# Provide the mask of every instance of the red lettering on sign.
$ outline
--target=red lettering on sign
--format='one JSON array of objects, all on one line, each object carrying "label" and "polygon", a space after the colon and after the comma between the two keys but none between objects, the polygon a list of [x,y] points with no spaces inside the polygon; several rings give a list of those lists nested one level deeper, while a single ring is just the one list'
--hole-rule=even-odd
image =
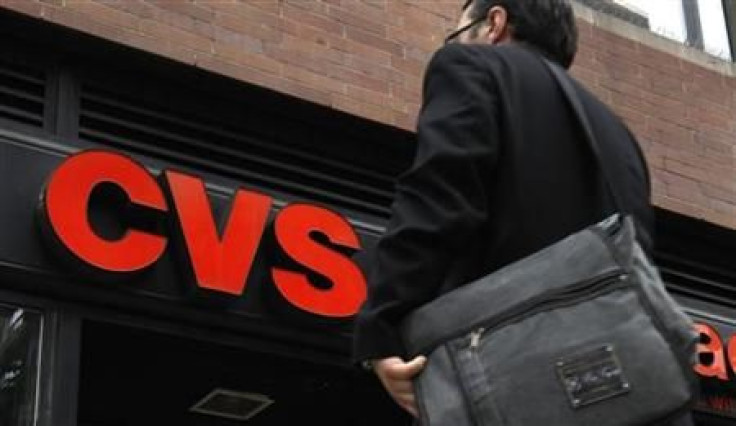
[{"label": "red lettering on sign", "polygon": [[[144,167],[124,155],[111,152],[92,150],[69,156],[51,176],[43,197],[42,212],[53,239],[83,263],[105,272],[126,273],[139,271],[155,263],[162,256],[167,244],[167,237],[146,232],[131,225],[122,236],[113,240],[96,234],[89,220],[90,200],[95,189],[104,184],[110,184],[120,189],[136,209],[164,213],[168,212],[167,202],[159,184]],[[185,173],[165,171],[164,178],[177,220],[170,221],[184,242],[181,252],[186,253],[186,262],[197,287],[234,295],[242,294],[259,247],[272,204],[272,197],[250,191],[238,190],[233,198],[229,215],[220,236],[202,179]],[[285,207],[276,217],[274,229],[277,241],[288,257],[305,268],[327,279],[329,285],[321,287],[313,285],[304,271],[272,268],[271,273],[276,287],[287,301],[299,308],[313,314],[342,319],[354,315],[366,297],[366,283],[358,266],[340,248],[355,250],[361,248],[357,236],[348,221],[330,210],[306,204],[296,204]],[[327,245],[313,239],[313,233],[320,233],[330,241]]]},{"label": "red lettering on sign", "polygon": [[[709,325],[705,324],[695,324],[696,329],[701,335],[707,337],[708,343],[699,343],[696,349],[698,354],[709,354],[713,356],[713,361],[705,365],[700,362],[695,366],[695,371],[699,374],[706,377],[716,377],[724,381],[728,380],[728,375],[726,367],[722,341],[717,331]],[[728,348],[731,348],[731,343]]]},{"label": "red lettering on sign", "polygon": [[44,212],[53,233],[60,242],[76,257],[86,263],[100,269],[113,272],[128,273],[144,269],[157,261],[166,247],[166,238],[134,229],[128,229],[120,239],[113,241],[101,238],[91,228],[88,218],[88,206],[92,192],[98,185],[106,183],[115,185],[126,194],[130,202],[138,206],[161,211],[167,210],[163,194],[155,179],[148,173],[146,169],[129,158],[109,152],[99,151],[87,151],[68,157],[52,175],[44,193]]},{"label": "red lettering on sign", "polygon": [[731,369],[736,374],[736,335],[732,335],[729,340],[727,348],[728,357]]},{"label": "red lettering on sign", "polygon": [[287,207],[280,212],[275,221],[275,233],[278,242],[288,256],[298,263],[322,275],[331,281],[331,287],[326,289],[319,288],[312,284],[304,273],[277,268],[272,268],[272,277],[279,291],[289,302],[308,312],[329,317],[347,317],[355,314],[366,297],[366,283],[361,271],[349,257],[314,241],[311,236],[315,231],[324,234],[333,244],[354,249],[360,248],[360,243],[350,224],[342,217],[328,210],[304,204],[295,204]]},{"label": "red lettering on sign", "polygon": [[259,245],[271,205],[271,197],[239,189],[235,195],[227,223],[223,230],[222,239],[218,234],[203,181],[196,177],[171,171],[165,171],[166,177],[194,273],[196,282],[199,287],[236,295],[242,294],[248,276]]}]

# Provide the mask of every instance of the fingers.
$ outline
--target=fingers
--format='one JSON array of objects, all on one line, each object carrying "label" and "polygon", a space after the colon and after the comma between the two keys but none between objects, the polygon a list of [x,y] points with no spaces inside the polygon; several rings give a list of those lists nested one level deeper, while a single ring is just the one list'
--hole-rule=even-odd
[{"label": "fingers", "polygon": [[411,379],[421,371],[426,363],[426,357],[422,356],[418,356],[408,362],[405,362],[397,357],[390,358],[386,359],[387,363],[385,365],[385,372],[388,377],[399,380],[407,380]]},{"label": "fingers", "polygon": [[423,369],[426,363],[426,356],[419,356],[405,363],[401,358],[393,357],[377,360],[374,364],[376,373],[385,388],[398,405],[414,416],[418,416],[412,379]]},{"label": "fingers", "polygon": [[415,399],[413,392],[412,394],[406,395],[399,397],[394,398],[398,405],[408,412],[414,417],[417,418],[419,417]]}]

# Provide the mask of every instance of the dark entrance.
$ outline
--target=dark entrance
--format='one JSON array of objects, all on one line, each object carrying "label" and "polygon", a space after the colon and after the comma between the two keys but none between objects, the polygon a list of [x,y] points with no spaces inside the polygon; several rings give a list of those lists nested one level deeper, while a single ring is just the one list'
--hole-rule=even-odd
[{"label": "dark entrance", "polygon": [[[171,425],[251,426],[300,424],[325,426],[344,425],[408,424],[407,419],[380,390],[372,378],[343,366],[332,365],[298,359],[282,353],[269,353],[257,348],[243,348],[129,327],[98,322],[85,322],[83,326],[78,424],[84,426]],[[191,412],[190,408],[216,388],[266,396],[274,402],[247,421],[237,421]]]}]

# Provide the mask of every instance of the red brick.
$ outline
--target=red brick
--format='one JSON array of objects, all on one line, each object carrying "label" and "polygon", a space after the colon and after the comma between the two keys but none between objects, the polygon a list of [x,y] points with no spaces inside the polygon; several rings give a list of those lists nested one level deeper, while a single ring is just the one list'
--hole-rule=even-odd
[{"label": "red brick", "polygon": [[282,8],[283,12],[283,17],[297,22],[302,25],[306,25],[318,28],[332,34],[342,35],[344,31],[344,25],[339,22],[329,18],[326,16],[308,12],[303,9],[301,9],[297,6],[299,3],[308,4],[314,3],[311,1],[305,1],[301,0],[295,2],[292,4],[285,3]]},{"label": "red brick", "polygon": [[646,131],[643,136],[677,149],[684,149],[694,153],[699,153],[699,148],[695,142],[694,132],[688,128],[648,115]]},{"label": "red brick", "polygon": [[731,115],[715,109],[706,109],[698,107],[698,105],[694,105],[687,108],[688,117],[695,126],[703,127],[708,126],[717,130],[726,131],[733,130],[734,120]]},{"label": "red brick", "polygon": [[297,67],[304,67],[320,73],[326,73],[329,68],[335,64],[342,65],[347,64],[349,60],[346,54],[328,45],[319,44],[311,41],[290,36],[285,34],[281,43],[272,44],[270,43],[265,45],[265,50],[266,54],[285,63],[289,63]]},{"label": "red brick", "polygon": [[684,93],[683,83],[681,79],[668,76],[664,74],[649,76],[650,86],[650,90],[654,93],[665,96],[681,99]]},{"label": "red brick", "polygon": [[215,58],[205,58],[197,64],[201,68],[238,79],[246,81],[250,83],[263,86],[325,105],[329,104],[331,98],[329,93],[305,86],[296,82],[283,78],[279,76],[240,66]]},{"label": "red brick", "polygon": [[357,101],[368,103],[374,105],[383,106],[387,106],[392,103],[392,98],[388,94],[365,89],[351,85],[347,85],[347,96]]},{"label": "red brick", "polygon": [[362,44],[353,40],[346,39],[338,48],[348,54],[357,56],[367,60],[373,61],[378,65],[390,65],[391,57],[391,53],[377,48],[373,46]]},{"label": "red brick", "polygon": [[712,223],[720,226],[729,228],[736,229],[736,215],[729,213],[723,213],[716,211],[710,211],[707,212],[706,220]]},{"label": "red brick", "polygon": [[724,165],[711,161],[711,166],[708,172],[708,178],[703,182],[712,184],[715,186],[723,188],[731,188],[734,183],[734,169],[733,165]]},{"label": "red brick", "polygon": [[396,42],[391,41],[366,32],[353,27],[346,27],[346,35],[348,39],[367,45],[368,45],[397,56],[403,56],[404,52],[404,46]]},{"label": "red brick", "polygon": [[[197,19],[207,21],[213,20],[214,14],[212,10],[198,5],[191,1],[183,0],[143,0],[153,4],[160,8],[165,9]],[[130,0],[122,0],[126,2]]]},{"label": "red brick", "polygon": [[269,10],[257,7],[253,5],[259,3],[245,2],[234,2],[231,0],[209,0],[205,2],[200,0],[197,4],[212,10],[216,13],[227,13],[236,15],[258,24],[262,24],[274,28],[281,28],[282,22],[278,13],[274,13]]},{"label": "red brick", "polygon": [[703,191],[706,196],[711,199],[718,199],[730,203],[736,207],[736,181],[730,185],[730,188],[725,188],[708,184],[702,184]]},{"label": "red brick", "polygon": [[646,123],[646,116],[642,115],[641,111],[624,106],[618,106],[613,108],[616,113],[623,119],[627,126],[634,127],[644,126]]},{"label": "red brick", "polygon": [[206,52],[212,52],[212,41],[205,37],[198,35],[167,25],[151,20],[142,20],[140,24],[141,32],[148,35],[165,40],[170,40],[195,50]]},{"label": "red brick", "polygon": [[634,41],[595,27],[590,34],[592,42],[601,47],[610,50],[615,49],[621,52],[629,52],[633,54],[639,51],[640,45]]},{"label": "red brick", "polygon": [[246,34],[224,28],[215,25],[213,37],[216,44],[226,44],[238,46],[246,51],[253,53],[260,53],[264,50],[264,45],[263,41]]},{"label": "red brick", "polygon": [[610,105],[612,98],[612,91],[608,88],[602,85],[595,85],[590,87],[591,92],[606,104]]},{"label": "red brick", "polygon": [[374,78],[367,75],[356,70],[342,66],[337,65],[331,68],[330,72],[330,76],[342,82],[355,86],[379,92],[388,94],[389,90],[389,84],[387,81]]},{"label": "red brick", "polygon": [[442,45],[444,38],[444,32],[436,32],[428,34],[415,31],[411,28],[403,27],[405,26],[388,28],[387,39],[410,46],[415,46],[430,51],[434,51]]},{"label": "red brick", "polygon": [[664,209],[673,211],[696,218],[703,219],[708,215],[706,209],[699,205],[687,202],[687,201],[667,196],[664,194],[654,194],[653,199],[653,204]]},{"label": "red brick", "polygon": [[333,79],[320,73],[316,73],[303,68],[291,67],[285,67],[283,71],[283,76],[288,79],[312,88],[330,93],[346,93],[347,91],[345,83]]},{"label": "red brick", "polygon": [[626,81],[624,80],[613,79],[600,73],[596,84],[623,94],[639,96],[642,90],[646,89],[646,84],[641,80]]},{"label": "red brick", "polygon": [[345,96],[338,95],[333,96],[332,105],[334,108],[372,120],[380,122],[391,122],[393,119],[393,113],[389,110],[385,108],[359,102]]},{"label": "red brick", "polygon": [[643,91],[640,90],[633,93],[624,94],[617,91],[612,91],[611,96],[611,106],[615,108],[623,107],[635,111],[643,116],[647,107],[644,98]]},{"label": "red brick", "polygon": [[413,22],[409,19],[415,18],[429,22],[451,22],[454,26],[462,12],[461,10],[462,2],[448,2],[440,0],[436,1],[416,0],[405,0],[409,7],[408,18],[408,22]]},{"label": "red brick", "polygon": [[404,24],[399,28],[403,28],[408,36],[413,33],[415,37],[427,37],[441,42],[450,32],[456,29],[458,23],[454,20],[440,19],[436,17],[425,14],[423,16],[421,12],[416,12],[416,8],[412,10],[404,19]]},{"label": "red brick", "polygon": [[638,64],[630,62],[623,57],[615,54],[609,51],[598,51],[593,53],[593,67],[610,78],[616,79],[625,80],[632,84],[636,82],[642,84],[645,79],[645,72],[642,66]]},{"label": "red brick", "polygon": [[[253,7],[260,9],[274,15],[278,15],[280,12],[280,6],[281,4],[279,0],[258,0],[256,1],[250,1],[249,4]],[[195,0],[196,2],[201,1],[199,0]]]},{"label": "red brick", "polygon": [[428,50],[423,49],[418,46],[407,46],[405,49],[405,53],[404,57],[408,59],[413,59],[421,62],[428,63],[431,58],[437,49],[432,48]]},{"label": "red brick", "polygon": [[[140,19],[157,19],[155,20],[164,19],[164,14],[171,14],[173,13],[144,2],[143,0],[121,1],[113,1],[105,0],[104,4],[108,7],[124,11],[133,15]],[[175,14],[173,15],[183,16],[179,14]]]},{"label": "red brick", "polygon": [[328,14],[331,18],[349,27],[354,27],[381,37],[385,38],[387,34],[387,25],[381,20],[376,19],[372,20],[335,6],[330,6]]},{"label": "red brick", "polygon": [[32,16],[38,17],[47,15],[46,11],[48,7],[52,7],[55,5],[49,6],[46,4],[33,1],[17,0],[0,0],[0,7],[9,9]]},{"label": "red brick", "polygon": [[293,9],[297,9],[303,11],[307,11],[313,14],[320,15],[326,15],[328,12],[329,4],[318,0],[281,0],[281,7],[283,12],[285,6],[288,6]]},{"label": "red brick", "polygon": [[67,8],[75,10],[82,14],[87,16],[96,21],[102,23],[117,27],[121,27],[135,30],[138,29],[140,18],[134,15],[111,7],[99,2],[90,0],[88,1],[69,1]]},{"label": "red brick", "polygon": [[50,8],[45,10],[44,13],[47,13],[48,19],[59,24],[67,26],[104,38],[115,40],[120,40],[124,32],[122,29],[108,24],[99,22],[79,13],[79,12],[69,8]]},{"label": "red brick", "polygon": [[266,52],[268,57],[281,63],[290,68],[299,68],[322,74],[326,74],[331,65],[326,62],[312,57],[309,53],[296,50],[285,49],[278,46],[266,46]]},{"label": "red brick", "polygon": [[214,57],[236,64],[257,69],[264,72],[276,74],[281,74],[283,67],[282,62],[268,56],[261,54],[254,54],[246,52],[241,48],[236,46],[221,44],[215,44],[214,49]]},{"label": "red brick", "polygon": [[638,53],[630,59],[639,64],[646,67],[651,67],[660,70],[668,70],[677,73],[681,72],[682,68],[681,60],[679,57],[668,54],[644,45],[639,45]]},{"label": "red brick", "polygon": [[736,217],[736,204],[733,202],[721,200],[717,198],[711,198],[707,200],[707,205],[717,212],[724,214],[730,217]]},{"label": "red brick", "polygon": [[315,88],[306,86],[287,80],[281,80],[278,84],[272,85],[268,85],[272,88],[291,95],[297,98],[328,106],[332,104],[333,95],[327,92],[315,89]]},{"label": "red brick", "polygon": [[162,43],[160,39],[144,35],[138,32],[126,32],[118,40],[120,43],[156,54],[191,65],[195,64],[197,59],[196,51],[189,50],[180,47],[178,48],[169,43]]},{"label": "red brick", "polygon": [[686,82],[684,84],[685,90],[688,97],[706,99],[719,104],[730,106],[732,103],[732,91],[727,89],[720,79],[716,80],[696,79],[695,80]]},{"label": "red brick", "polygon": [[711,155],[716,156],[723,160],[733,162],[736,157],[736,137],[733,133],[715,130],[716,129],[700,129],[694,134],[698,145],[702,146],[706,154],[710,153]]},{"label": "red brick", "polygon": [[684,200],[690,203],[703,206],[707,206],[709,200],[699,187],[695,188],[680,186],[672,186],[668,185],[666,188],[666,195],[675,199]]},{"label": "red brick", "polygon": [[[352,47],[355,43],[344,38],[340,35],[330,33],[315,27],[302,25],[294,21],[288,19],[284,19],[284,40],[295,39],[301,40],[305,44],[302,46],[310,46],[309,49],[318,46],[341,52],[345,54],[350,51]],[[381,52],[382,56],[373,58],[383,63],[388,63],[388,54]]]},{"label": "red brick", "polygon": [[405,88],[403,84],[390,84],[390,93],[395,97],[402,99],[411,104],[419,104],[421,101],[421,93],[417,91],[412,91]]},{"label": "red brick", "polygon": [[598,73],[591,70],[585,68],[574,66],[571,70],[572,75],[582,83],[589,89],[597,85],[600,77]]},{"label": "red brick", "polygon": [[404,17],[389,12],[388,5],[389,2],[394,2],[394,0],[362,0],[360,1],[354,1],[344,2],[338,6],[345,10],[357,15],[362,16],[371,21],[381,23],[388,26],[396,26],[403,25],[404,21]]},{"label": "red brick", "polygon": [[[655,141],[649,141],[635,134],[644,151],[650,169],[664,170],[664,160],[667,154],[667,148],[663,145]],[[658,179],[662,180],[662,179],[658,174]]]},{"label": "red brick", "polygon": [[358,55],[351,55],[346,64],[350,68],[367,76],[379,80],[384,81],[390,84],[403,83],[407,77],[401,71],[394,67],[389,66],[377,65],[373,61],[364,59]]},{"label": "red brick", "polygon": [[213,24],[235,32],[248,35],[260,40],[268,42],[279,42],[283,37],[283,32],[277,28],[270,27],[265,24],[253,22],[252,20],[244,18],[240,15],[219,12],[214,15]]},{"label": "red brick", "polygon": [[578,29],[579,37],[580,41],[592,38],[593,32],[596,29],[588,22],[582,19],[576,19]]},{"label": "red brick", "polygon": [[417,113],[411,113],[393,112],[393,124],[400,128],[413,131],[416,130],[416,121]]},{"label": "red brick", "polygon": [[407,59],[402,58],[395,56],[391,56],[391,65],[395,68],[407,74],[412,75],[421,75],[424,71],[428,62],[409,58]]},{"label": "red brick", "polygon": [[689,130],[693,130],[692,124],[687,118],[687,105],[680,99],[673,97],[668,97],[659,95],[653,92],[642,91],[641,98],[643,105],[642,113],[666,122],[675,124]]}]

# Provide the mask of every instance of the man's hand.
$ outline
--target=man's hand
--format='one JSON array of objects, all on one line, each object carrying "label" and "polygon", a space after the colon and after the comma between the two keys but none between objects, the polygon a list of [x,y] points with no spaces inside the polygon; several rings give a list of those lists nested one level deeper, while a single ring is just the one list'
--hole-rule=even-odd
[{"label": "man's hand", "polygon": [[378,359],[373,362],[373,368],[387,392],[391,395],[395,402],[415,417],[418,417],[418,411],[416,405],[412,379],[423,369],[426,362],[426,357],[422,356],[418,356],[408,362],[404,362],[400,357],[393,357]]}]

